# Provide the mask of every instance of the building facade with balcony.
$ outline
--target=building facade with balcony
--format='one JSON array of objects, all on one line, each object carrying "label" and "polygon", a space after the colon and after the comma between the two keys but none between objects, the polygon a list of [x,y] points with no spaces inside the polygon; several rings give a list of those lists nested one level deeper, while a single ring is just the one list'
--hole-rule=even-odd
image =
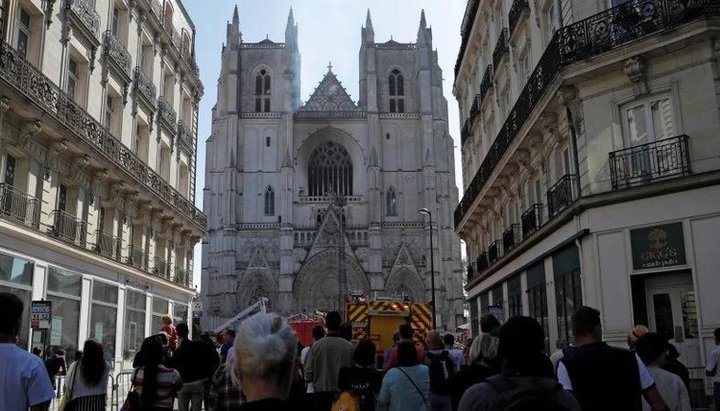
[{"label": "building facade with balcony", "polygon": [[[26,348],[47,344],[73,351],[90,337],[104,343],[108,358],[117,368],[129,364],[145,336],[158,332],[161,315],[168,314],[183,322],[189,321],[189,305],[195,294],[192,280],[193,248],[206,231],[206,216],[194,206],[195,159],[198,103],[203,91],[194,57],[194,25],[179,1],[69,0],[50,2],[36,0],[10,0],[2,10],[3,39],[0,48],[0,290],[18,294],[27,306],[20,340]],[[28,312],[31,301],[44,299],[52,302],[52,327],[48,330],[31,332]]]},{"label": "building facade with balcony", "polygon": [[[383,296],[428,303],[433,298],[431,277],[434,271],[438,324],[451,331],[464,322],[459,238],[452,229],[452,211],[457,203],[452,141],[447,128],[447,101],[442,94],[442,74],[432,44],[432,33],[422,13],[416,43],[377,42],[369,12],[359,49],[360,94],[358,103],[352,100],[330,67],[313,93],[303,104],[300,100],[300,51],[298,47],[298,27],[291,13],[286,26],[285,43],[244,41],[240,33],[240,17],[237,9],[228,27],[218,88],[218,101],[213,112],[213,132],[207,143],[206,182],[204,205],[210,223],[207,243],[203,245],[203,299],[206,310],[203,327],[217,327],[260,298],[267,298],[270,308],[286,315],[340,309],[351,295]],[[418,211],[426,206],[432,214],[432,224]]]},{"label": "building facade with balcony", "polygon": [[618,1],[470,0],[462,23],[462,49],[457,61],[454,93],[460,105],[464,195],[455,213],[455,229],[466,242],[469,263],[467,290],[474,334],[478,332],[477,318],[491,311],[505,317],[522,314],[536,318],[545,328],[549,353],[559,339],[572,342],[571,315],[580,303],[601,309],[605,339],[624,345],[627,331],[635,324],[646,324],[652,330],[665,333],[678,348],[686,365],[701,366],[712,343],[712,330],[720,325],[720,303],[714,293],[720,286],[716,271],[720,261],[715,246],[720,240],[720,46],[717,40],[720,7],[716,1],[644,0]]}]

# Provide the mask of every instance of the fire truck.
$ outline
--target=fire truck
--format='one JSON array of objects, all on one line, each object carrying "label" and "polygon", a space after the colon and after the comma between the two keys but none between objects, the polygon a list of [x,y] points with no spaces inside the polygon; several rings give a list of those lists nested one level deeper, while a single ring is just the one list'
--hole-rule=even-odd
[{"label": "fire truck", "polygon": [[374,342],[380,355],[393,344],[393,334],[398,331],[398,327],[403,324],[410,324],[414,331],[414,339],[416,343],[423,343],[426,335],[432,328],[432,311],[431,304],[423,303],[412,303],[401,297],[377,297],[373,300],[367,301],[361,298],[357,298],[352,302],[347,304],[347,320],[352,323],[354,339],[360,339],[367,338]]}]

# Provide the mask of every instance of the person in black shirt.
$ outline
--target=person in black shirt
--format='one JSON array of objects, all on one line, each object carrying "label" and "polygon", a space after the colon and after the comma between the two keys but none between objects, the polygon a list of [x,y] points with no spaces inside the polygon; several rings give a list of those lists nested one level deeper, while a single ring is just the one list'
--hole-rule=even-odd
[{"label": "person in black shirt", "polygon": [[642,409],[641,396],[645,398],[653,411],[667,411],[666,406],[657,390],[653,379],[645,366],[636,354],[628,350],[610,346],[602,341],[600,311],[590,307],[582,306],[573,314],[572,322],[575,339],[574,347],[566,351],[563,358],[558,365],[557,374],[558,380],[566,390],[572,391],[579,402],[583,411],[597,411],[618,410],[629,411]]},{"label": "person in black shirt", "polygon": [[469,354],[469,364],[464,368],[454,375],[451,381],[451,387],[452,409],[457,410],[461,399],[466,390],[472,386],[483,381],[489,377],[500,373],[500,366],[497,360],[498,348],[498,338],[489,332],[482,334],[474,339],[470,347]]},{"label": "person in black shirt", "polygon": [[56,347],[53,351],[53,355],[45,361],[45,365],[52,384],[53,388],[56,388],[55,376],[59,375],[66,375],[67,371],[67,366],[65,358],[65,352],[61,347]]},{"label": "person in black shirt", "polygon": [[353,356],[354,365],[351,367],[345,367],[340,370],[338,381],[338,387],[340,391],[349,391],[358,397],[362,411],[374,411],[376,398],[379,393],[381,386],[383,377],[382,373],[374,368],[374,363],[376,348],[372,341],[364,339],[360,341],[355,349]]},{"label": "person in black shirt", "polygon": [[176,369],[179,372],[183,382],[183,387],[178,393],[178,407],[180,411],[187,411],[192,403],[192,411],[200,411],[204,400],[205,388],[206,383],[215,371],[212,367],[218,363],[210,355],[211,351],[207,348],[206,344],[200,341],[191,341],[189,338],[189,328],[187,324],[182,323],[177,325],[176,329],[180,343],[178,347],[175,351],[170,361],[171,367]]}]

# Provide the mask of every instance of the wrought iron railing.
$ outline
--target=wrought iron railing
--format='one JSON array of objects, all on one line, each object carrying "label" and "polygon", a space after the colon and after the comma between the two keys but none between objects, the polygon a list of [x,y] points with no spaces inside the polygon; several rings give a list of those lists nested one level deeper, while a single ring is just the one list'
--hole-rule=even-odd
[{"label": "wrought iron railing", "polygon": [[163,9],[162,5],[159,0],[150,0],[150,8],[153,15],[162,23],[163,21]]},{"label": "wrought iron railing", "polygon": [[82,247],[86,245],[87,222],[66,211],[60,210],[54,210],[50,216],[53,221],[52,234],[56,237],[62,240],[76,245]]},{"label": "wrought iron railing", "polygon": [[470,138],[471,123],[470,118],[467,118],[463,124],[463,126],[461,130],[461,145],[464,145],[466,141]]},{"label": "wrought iron railing", "polygon": [[501,31],[494,49],[492,57],[493,59],[493,66],[499,69],[503,56],[509,51],[508,38],[508,29],[504,28]]},{"label": "wrought iron railing", "polygon": [[104,161],[111,163],[127,173],[130,179],[134,179],[138,185],[143,185],[158,197],[159,201],[164,201],[182,215],[187,216],[190,220],[203,229],[207,228],[207,219],[204,214],[160,177],[143,161],[136,156],[131,150],[115,137],[52,81],[40,72],[19,53],[4,41],[0,46],[0,78],[47,113],[51,117],[59,122],[98,153],[97,159],[104,157]]},{"label": "wrought iron railing", "polygon": [[96,232],[96,240],[95,251],[101,255],[119,262],[121,254],[122,239],[114,236],[109,233],[98,230]]},{"label": "wrought iron railing", "polygon": [[193,141],[192,132],[189,126],[185,124],[185,120],[180,120],[177,125],[177,139],[180,146],[185,148],[191,154],[193,150]]},{"label": "wrought iron railing", "polygon": [[0,216],[18,223],[35,228],[39,228],[40,212],[40,202],[35,198],[30,196],[7,183],[0,183]]},{"label": "wrought iron railing", "polygon": [[485,70],[483,77],[480,84],[480,97],[481,103],[483,102],[494,85],[493,79],[494,67],[493,65],[488,65]]},{"label": "wrought iron railing", "polygon": [[480,94],[476,94],[475,98],[473,99],[473,103],[470,110],[469,115],[469,119],[471,127],[474,125],[478,115],[481,113],[481,108],[483,96]]},{"label": "wrought iron railing", "polygon": [[461,43],[459,52],[454,69],[455,78],[459,73],[470,36],[471,36],[475,18],[480,4],[480,0],[469,0],[466,9],[466,13],[467,19],[463,21],[461,29]]},{"label": "wrought iron railing", "polygon": [[654,142],[640,145],[609,153],[612,188],[615,189],[648,183],[656,180],[692,174],[689,153],[689,138],[686,134]]},{"label": "wrought iron railing", "polygon": [[137,66],[134,70],[134,91],[144,98],[146,103],[150,108],[154,110],[155,108],[156,93],[157,93],[155,85],[151,78],[143,71],[141,67]]},{"label": "wrought iron railing", "polygon": [[178,284],[186,286],[190,286],[188,281],[189,275],[188,270],[185,270],[178,267],[175,267],[173,281]]},{"label": "wrought iron railing", "polygon": [[474,263],[470,263],[467,267],[467,281],[469,282],[473,280],[478,273],[476,268],[478,264]]},{"label": "wrought iron railing", "polygon": [[522,214],[521,219],[522,231],[524,239],[528,237],[536,231],[542,226],[543,220],[542,222],[543,204],[534,204],[526,211]]},{"label": "wrought iron railing", "polygon": [[104,33],[103,40],[103,54],[106,58],[109,57],[122,72],[129,77],[131,72],[131,56],[124,45],[111,30],[109,30]]},{"label": "wrought iron railing", "polygon": [[143,270],[147,270],[147,257],[145,252],[138,246],[131,246],[129,251],[127,263],[132,266],[139,269]]},{"label": "wrought iron railing", "polygon": [[154,265],[153,266],[153,273],[157,276],[162,277],[160,278],[170,279],[170,263],[165,260],[156,256],[153,260]]},{"label": "wrought iron railing", "polygon": [[519,224],[511,224],[503,233],[503,243],[504,251],[507,252],[511,250],[517,246],[522,240]]},{"label": "wrought iron railing", "polygon": [[166,100],[165,96],[160,96],[158,99],[158,116],[161,124],[168,128],[168,130],[174,133],[176,132],[177,122],[177,115],[170,101]]},{"label": "wrought iron railing", "polygon": [[476,260],[477,270],[478,270],[478,274],[489,267],[488,255],[486,251],[482,251],[484,252],[481,252]]},{"label": "wrought iron railing", "polygon": [[97,38],[99,38],[100,32],[100,17],[95,8],[95,2],[91,0],[66,0],[66,9],[70,10],[85,27],[85,28]]},{"label": "wrought iron railing", "polygon": [[514,0],[508,14],[509,30],[510,37],[517,27],[522,17],[529,15],[530,8],[528,0]]},{"label": "wrought iron railing", "polygon": [[470,210],[473,203],[486,184],[488,180],[536,106],[558,74],[565,66],[595,56],[604,52],[624,45],[648,35],[671,29],[691,20],[711,15],[720,15],[720,3],[715,0],[631,0],[621,5],[604,11],[585,20],[565,26],[555,33],[495,139],[491,148],[477,171],[455,211],[455,222],[456,228]]},{"label": "wrought iron railing", "polygon": [[575,202],[577,198],[576,191],[576,176],[573,174],[566,174],[557,181],[547,192],[548,214],[550,220]]},{"label": "wrought iron railing", "polygon": [[502,240],[495,240],[488,248],[488,264],[492,264],[498,260],[502,257],[503,249],[503,244]]}]

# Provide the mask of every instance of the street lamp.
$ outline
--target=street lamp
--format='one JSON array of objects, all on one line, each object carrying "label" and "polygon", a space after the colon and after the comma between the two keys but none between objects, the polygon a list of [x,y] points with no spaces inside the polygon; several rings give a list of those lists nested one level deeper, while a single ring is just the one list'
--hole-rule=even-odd
[{"label": "street lamp", "polygon": [[430,231],[430,247],[431,251],[430,255],[431,275],[431,287],[432,309],[432,325],[434,330],[437,330],[436,317],[436,299],[435,292],[434,269],[434,258],[433,237],[432,214],[427,208],[423,208],[418,211],[420,214],[424,214],[428,215],[429,219]]}]

